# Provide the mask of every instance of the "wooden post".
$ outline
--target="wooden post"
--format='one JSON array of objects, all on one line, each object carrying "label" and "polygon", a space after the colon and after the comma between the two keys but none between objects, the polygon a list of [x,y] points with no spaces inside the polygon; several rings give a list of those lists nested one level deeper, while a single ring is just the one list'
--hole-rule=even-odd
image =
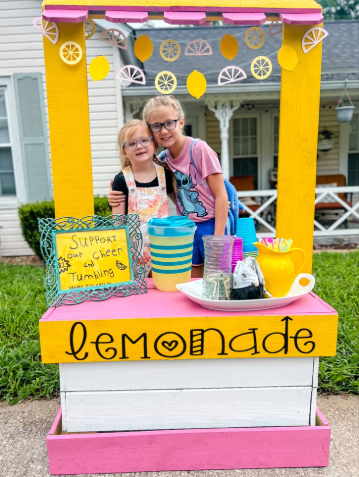
[{"label": "wooden post", "polygon": [[302,49],[302,36],[312,27],[308,26],[283,24],[283,45],[288,45],[295,49],[298,56],[298,64],[293,72],[282,70],[280,111],[278,178],[277,220],[276,237],[292,238],[295,246],[303,249],[307,256],[303,272],[311,273],[312,265],[316,171],[320,92],[322,43],[318,44],[305,55]]},{"label": "wooden post", "polygon": [[[81,217],[94,214],[94,208],[91,157],[87,73],[84,23],[58,23],[59,33],[59,39],[55,46],[44,36],[44,44],[50,137],[53,182],[56,217],[68,216]],[[60,48],[62,44],[69,41],[75,42],[81,47],[83,56],[79,63],[72,65],[67,64],[60,58]]]}]

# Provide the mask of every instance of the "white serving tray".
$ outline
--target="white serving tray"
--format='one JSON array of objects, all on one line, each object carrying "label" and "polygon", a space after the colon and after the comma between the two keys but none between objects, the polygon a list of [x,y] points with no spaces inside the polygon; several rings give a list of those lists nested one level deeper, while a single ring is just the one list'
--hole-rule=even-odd
[{"label": "white serving tray", "polygon": [[[315,284],[315,279],[313,275],[309,274],[301,273],[296,278],[289,292],[285,297],[277,298],[269,298],[250,300],[211,300],[202,298],[202,286],[203,280],[201,279],[182,284],[177,284],[177,289],[186,295],[188,298],[204,307],[215,310],[228,311],[238,311],[261,310],[279,307],[287,305],[311,292]],[[303,286],[299,283],[304,277],[310,281],[307,285]]]}]

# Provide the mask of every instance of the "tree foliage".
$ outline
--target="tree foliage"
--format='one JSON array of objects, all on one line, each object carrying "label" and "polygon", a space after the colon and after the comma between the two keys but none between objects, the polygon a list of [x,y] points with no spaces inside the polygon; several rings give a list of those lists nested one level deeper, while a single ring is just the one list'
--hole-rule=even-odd
[{"label": "tree foliage", "polygon": [[317,0],[320,5],[322,6],[325,19],[328,20],[351,19],[355,19],[359,18],[359,0]]}]

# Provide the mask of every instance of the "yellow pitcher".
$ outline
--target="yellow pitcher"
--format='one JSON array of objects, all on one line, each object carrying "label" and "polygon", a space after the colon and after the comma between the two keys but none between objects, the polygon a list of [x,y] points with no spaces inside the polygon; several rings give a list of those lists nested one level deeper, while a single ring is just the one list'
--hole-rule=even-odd
[{"label": "yellow pitcher", "polygon": [[259,254],[257,260],[263,274],[265,282],[265,287],[270,294],[274,297],[283,297],[287,295],[295,279],[302,269],[305,261],[306,255],[304,251],[298,248],[293,248],[283,252],[276,251],[258,242],[253,244],[259,249]]}]

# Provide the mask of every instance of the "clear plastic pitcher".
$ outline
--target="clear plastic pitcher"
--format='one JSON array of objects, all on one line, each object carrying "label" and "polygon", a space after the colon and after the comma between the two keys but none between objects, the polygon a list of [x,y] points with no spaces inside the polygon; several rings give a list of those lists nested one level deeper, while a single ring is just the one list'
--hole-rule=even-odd
[{"label": "clear plastic pitcher", "polygon": [[203,237],[205,252],[205,262],[203,280],[202,296],[207,299],[220,300],[229,300],[230,298],[232,286],[232,250],[235,236],[208,235]]},{"label": "clear plastic pitcher", "polygon": [[191,276],[193,245],[194,235],[196,228],[195,223],[186,217],[175,216],[171,216],[166,218],[153,218],[148,223],[148,232],[150,247],[150,251],[152,266],[152,275],[155,286],[159,290],[167,292],[178,292],[176,285],[190,281]]}]

